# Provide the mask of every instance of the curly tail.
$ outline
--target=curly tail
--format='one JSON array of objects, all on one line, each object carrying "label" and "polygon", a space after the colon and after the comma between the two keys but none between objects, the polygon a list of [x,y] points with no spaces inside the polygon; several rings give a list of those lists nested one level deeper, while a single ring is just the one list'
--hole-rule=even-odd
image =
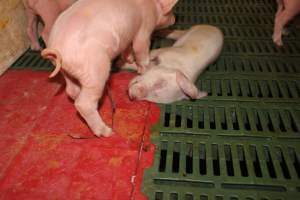
[{"label": "curly tail", "polygon": [[62,59],[60,54],[57,50],[53,49],[45,48],[47,49],[45,49],[41,52],[41,56],[46,59],[48,59],[55,65],[55,69],[54,70],[49,76],[49,78],[51,78],[57,75],[57,74],[60,70],[62,66]]}]

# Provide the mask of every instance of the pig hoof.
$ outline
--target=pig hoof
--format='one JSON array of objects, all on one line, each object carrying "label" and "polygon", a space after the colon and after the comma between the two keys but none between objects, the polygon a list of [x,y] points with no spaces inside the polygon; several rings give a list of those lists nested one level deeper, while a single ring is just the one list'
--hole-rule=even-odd
[{"label": "pig hoof", "polygon": [[137,72],[138,74],[142,74],[145,73],[146,69],[145,71],[145,67],[138,67]]},{"label": "pig hoof", "polygon": [[283,44],[281,40],[279,41],[274,41],[275,45],[279,48],[280,48],[284,45]]},{"label": "pig hoof", "polygon": [[36,51],[40,51],[41,49],[42,48],[38,45],[31,45],[31,50]]},{"label": "pig hoof", "polygon": [[126,62],[130,64],[134,63],[134,58],[132,54],[129,55],[125,58]]},{"label": "pig hoof", "polygon": [[278,37],[273,36],[273,41],[276,45],[276,46],[280,47],[284,45],[283,44],[281,37],[277,38]]},{"label": "pig hoof", "polygon": [[206,91],[199,91],[197,98],[198,99],[203,98],[209,95],[208,94]]},{"label": "pig hoof", "polygon": [[106,126],[103,126],[99,131],[95,132],[95,135],[98,137],[102,137],[100,136],[107,137],[108,137],[112,135],[112,129]]}]

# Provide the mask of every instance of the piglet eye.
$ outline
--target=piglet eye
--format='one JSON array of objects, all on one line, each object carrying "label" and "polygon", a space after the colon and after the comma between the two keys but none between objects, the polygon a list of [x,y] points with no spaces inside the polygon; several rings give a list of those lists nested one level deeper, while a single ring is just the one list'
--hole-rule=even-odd
[{"label": "piglet eye", "polygon": [[153,58],[152,57],[151,62],[155,65],[159,65],[161,62],[159,57],[157,56]]},{"label": "piglet eye", "polygon": [[139,79],[137,77],[134,81],[133,79],[129,84],[129,88],[130,87],[135,84],[138,83]]}]

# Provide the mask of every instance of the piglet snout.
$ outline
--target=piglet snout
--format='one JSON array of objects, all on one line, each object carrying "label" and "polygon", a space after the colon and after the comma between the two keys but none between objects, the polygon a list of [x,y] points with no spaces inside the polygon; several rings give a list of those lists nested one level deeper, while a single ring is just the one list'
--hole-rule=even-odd
[{"label": "piglet snout", "polygon": [[131,101],[136,100],[136,96],[134,95],[128,90],[128,94],[129,98]]},{"label": "piglet snout", "polygon": [[131,85],[128,92],[130,100],[139,100],[147,96],[147,94],[146,90],[143,86],[136,84],[135,85]]}]

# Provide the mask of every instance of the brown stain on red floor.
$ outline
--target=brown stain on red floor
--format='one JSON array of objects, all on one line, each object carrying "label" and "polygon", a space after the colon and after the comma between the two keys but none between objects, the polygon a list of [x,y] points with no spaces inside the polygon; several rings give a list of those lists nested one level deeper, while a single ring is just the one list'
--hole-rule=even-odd
[{"label": "brown stain on red floor", "polygon": [[38,150],[39,148],[41,152],[43,152],[47,153],[48,151],[52,151],[56,149],[62,142],[66,137],[67,136],[63,135],[50,136],[46,134],[41,133],[39,134],[35,134],[33,137],[38,146]]},{"label": "brown stain on red floor", "polygon": [[[0,126],[0,130],[5,136],[9,135],[7,129],[14,140],[10,142],[10,136],[5,139],[6,143],[1,147],[6,150],[8,156],[0,157],[1,161],[10,160],[7,166],[0,166],[3,173],[0,182],[0,199],[78,199],[82,198],[91,199],[120,199],[129,197],[132,185],[130,181],[136,169],[140,143],[146,123],[154,123],[154,117],[148,122],[146,114],[149,108],[147,103],[143,102],[129,101],[127,94],[127,84],[134,75],[122,72],[111,76],[112,82],[111,86],[116,105],[116,110],[114,121],[114,133],[113,137],[87,140],[74,140],[66,135],[70,133],[88,135],[92,134],[86,124],[77,114],[72,101],[68,100],[65,93],[56,93],[59,88],[57,84],[48,82],[47,73],[23,71],[10,71],[0,78],[0,90],[5,89],[8,82],[10,83],[7,92],[0,91],[0,98],[4,98],[0,106],[0,124],[6,115],[10,121],[10,126]],[[112,117],[111,106],[108,98],[104,95],[103,102],[99,109],[102,117],[107,124],[111,124]],[[156,110],[149,113],[158,119],[160,113]],[[146,140],[149,140],[150,132],[146,131]],[[15,109],[19,109],[16,114],[11,114]],[[14,124],[20,126],[23,124],[23,128],[18,127],[14,128]]]},{"label": "brown stain on red floor", "polygon": [[122,157],[114,157],[110,158],[110,159],[108,163],[108,165],[114,167],[118,166],[122,163],[123,159]]},{"label": "brown stain on red floor", "polygon": [[91,189],[91,188],[88,184],[84,183],[82,183],[78,182],[77,184],[76,182],[76,188],[77,188],[74,195],[74,199],[77,200],[83,199],[87,197],[86,196],[85,193],[89,192]]},{"label": "brown stain on red floor", "polygon": [[126,162],[126,160],[129,156],[130,157],[136,153],[134,151],[134,153],[131,151],[125,151],[120,155],[116,155],[111,157],[108,161],[108,165],[112,167],[117,167],[123,164],[123,162]]},{"label": "brown stain on red floor", "polygon": [[47,162],[47,165],[48,169],[56,169],[60,167],[61,165],[62,164],[58,161],[54,160],[51,160]]},{"label": "brown stain on red floor", "polygon": [[115,115],[115,119],[117,122],[115,127],[115,131],[122,137],[129,140],[134,141],[140,137],[142,133],[143,128],[141,124],[145,123],[145,110],[132,110],[122,109],[118,109]]}]

